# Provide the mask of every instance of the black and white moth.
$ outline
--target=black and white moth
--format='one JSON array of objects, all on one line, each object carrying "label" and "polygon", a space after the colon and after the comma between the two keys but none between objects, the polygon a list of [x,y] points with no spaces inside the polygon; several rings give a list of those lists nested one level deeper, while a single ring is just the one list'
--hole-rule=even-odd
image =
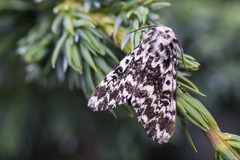
[{"label": "black and white moth", "polygon": [[176,99],[177,77],[177,72],[179,60],[177,57],[178,55],[183,56],[183,50],[177,37],[174,32],[170,28],[163,26],[159,26],[151,29],[146,36],[136,48],[123,59],[120,62],[101,82],[95,90],[88,102],[88,106],[94,110],[92,111],[99,111],[114,108],[121,104],[126,104],[132,106],[136,113],[139,121],[143,126],[149,136],[153,138],[153,140],[159,143],[167,143],[174,132],[176,115]]}]

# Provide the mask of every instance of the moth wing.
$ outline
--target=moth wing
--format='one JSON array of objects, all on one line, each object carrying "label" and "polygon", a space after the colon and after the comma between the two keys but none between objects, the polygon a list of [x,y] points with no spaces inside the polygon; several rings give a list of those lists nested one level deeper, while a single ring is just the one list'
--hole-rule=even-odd
[{"label": "moth wing", "polygon": [[[138,120],[143,126],[149,136],[159,143],[167,143],[174,132],[176,115],[176,97],[177,77],[177,73],[178,63],[177,54],[182,54],[182,50],[179,42],[172,31],[165,27],[164,28],[156,29],[156,33],[157,37],[152,37],[149,41],[147,37],[142,44],[143,52],[146,57],[142,57],[145,65],[136,79],[139,81],[133,93],[131,100],[131,104],[138,116]],[[166,30],[168,30],[168,34],[166,34]],[[172,34],[171,37],[167,35]]]},{"label": "moth wing", "polygon": [[167,143],[172,135],[175,127],[176,109],[176,97],[177,73],[178,63],[177,54],[182,55],[182,49],[178,40],[174,32],[170,28],[161,26],[161,27],[152,28],[145,38],[137,48],[123,59],[103,80],[96,89],[89,100],[88,105],[91,108],[95,111],[103,110],[113,108],[121,104],[130,104],[134,109],[138,116],[138,120],[144,127],[148,135],[153,138],[153,140],[159,143]]},{"label": "moth wing", "polygon": [[[172,135],[174,130],[175,125],[176,111],[176,87],[177,83],[176,78],[176,74],[172,74],[172,72],[161,72],[161,69],[164,65],[160,63],[154,68],[151,67],[151,65],[146,66],[146,74],[144,75],[142,83],[139,83],[135,89],[131,100],[131,104],[137,114],[138,120],[143,126],[149,136],[153,138],[153,140],[159,143],[167,143]],[[171,70],[173,64],[171,64],[168,69]],[[153,60],[154,62],[154,57]]]},{"label": "moth wing", "polygon": [[128,104],[128,100],[132,94],[133,90],[136,85],[136,80],[135,82],[133,78],[132,67],[134,62],[133,61],[133,59],[134,51],[129,54],[123,59],[122,59],[118,65],[114,67],[112,71],[102,80],[93,93],[90,98],[87,105],[95,111],[99,111],[114,108],[121,104]]}]

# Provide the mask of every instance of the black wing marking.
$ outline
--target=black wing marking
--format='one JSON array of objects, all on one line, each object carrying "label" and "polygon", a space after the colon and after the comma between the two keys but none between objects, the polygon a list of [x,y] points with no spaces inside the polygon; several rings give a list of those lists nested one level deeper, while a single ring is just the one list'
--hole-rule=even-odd
[{"label": "black wing marking", "polygon": [[134,81],[131,67],[133,66],[133,52],[129,54],[122,60],[120,62],[101,82],[97,88],[96,88],[88,102],[88,106],[94,110],[94,111],[98,111],[103,110],[114,108],[119,105],[122,104],[127,104],[128,99],[129,99],[133,92],[133,89],[136,85],[136,81]]}]

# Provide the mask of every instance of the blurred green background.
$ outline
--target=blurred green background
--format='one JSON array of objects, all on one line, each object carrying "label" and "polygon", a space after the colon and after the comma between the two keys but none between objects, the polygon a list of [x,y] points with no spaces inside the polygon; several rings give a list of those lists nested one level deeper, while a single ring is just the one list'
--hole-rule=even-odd
[{"label": "blurred green background", "polygon": [[[196,126],[189,124],[189,129],[199,153],[195,153],[186,140],[179,122],[177,121],[176,131],[170,143],[161,145],[154,142],[146,134],[143,128],[137,121],[136,117],[131,118],[122,113],[119,109],[116,109],[117,119],[109,112],[92,112],[87,106],[87,100],[80,90],[70,91],[65,84],[52,81],[51,85],[46,86],[36,81],[26,83],[26,66],[16,52],[17,47],[16,42],[22,37],[26,35],[35,22],[38,13],[32,8],[25,9],[26,5],[24,1],[13,1],[8,7],[3,0],[0,4],[0,159],[38,159],[99,160],[112,159],[116,160],[179,159],[192,159],[196,160],[209,159],[214,159],[214,151],[210,143]],[[191,0],[170,0],[172,6],[162,9],[160,13],[163,24],[172,28],[178,36],[185,52],[196,58],[201,64],[199,71],[193,73],[191,79],[207,97],[198,97],[214,116],[221,130],[240,135],[240,100],[240,0],[201,1]],[[56,2],[47,2],[50,7],[55,5]],[[34,1],[29,0],[32,4],[34,7]]]}]

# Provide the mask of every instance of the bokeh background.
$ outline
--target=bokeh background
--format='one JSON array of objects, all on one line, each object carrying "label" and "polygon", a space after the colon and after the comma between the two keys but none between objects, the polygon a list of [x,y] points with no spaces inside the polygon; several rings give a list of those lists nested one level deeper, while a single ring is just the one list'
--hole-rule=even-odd
[{"label": "bokeh background", "polygon": [[[11,6],[15,11],[6,9],[6,5],[3,0],[0,4],[0,159],[21,159],[35,160],[39,159],[78,160],[100,160],[113,159],[117,160],[190,159],[198,160],[209,159],[214,159],[214,151],[211,145],[201,131],[194,125],[188,124],[189,130],[198,151],[198,154],[192,149],[185,138],[179,121],[177,121],[175,133],[169,144],[159,145],[151,140],[137,121],[136,117],[130,118],[116,108],[117,120],[109,111],[94,113],[87,106],[87,100],[81,90],[70,90],[65,84],[57,84],[45,86],[35,81],[26,83],[26,66],[16,52],[16,43],[18,39],[25,35],[34,23],[35,13],[24,9],[24,4],[17,1],[12,1]],[[172,6],[162,9],[160,13],[163,24],[169,26],[177,33],[185,52],[196,58],[201,65],[200,69],[192,74],[191,79],[207,97],[198,97],[213,115],[218,123],[221,130],[227,132],[240,135],[240,39],[240,0],[201,1],[185,0],[169,0]]]}]

